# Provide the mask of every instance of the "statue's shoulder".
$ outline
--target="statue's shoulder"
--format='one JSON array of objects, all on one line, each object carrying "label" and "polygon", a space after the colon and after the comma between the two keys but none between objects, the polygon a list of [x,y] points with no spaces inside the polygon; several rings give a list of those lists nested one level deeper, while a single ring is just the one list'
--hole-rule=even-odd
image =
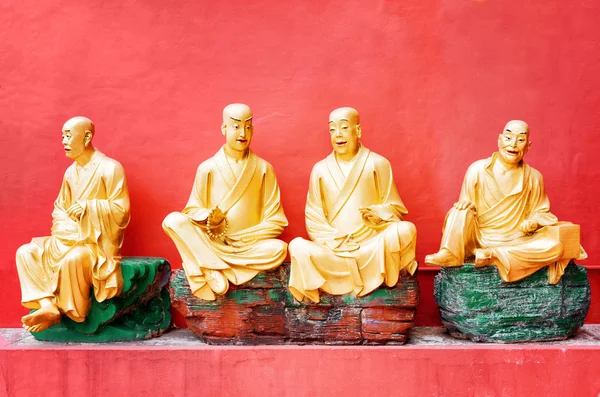
[{"label": "statue's shoulder", "polygon": [[389,160],[385,157],[373,151],[370,151],[369,157],[369,161],[373,162],[374,163],[376,167],[391,167]]},{"label": "statue's shoulder", "polygon": [[214,156],[209,158],[201,162],[197,168],[198,173],[203,172],[201,173],[206,173],[212,170],[212,169],[216,169],[216,161],[215,159],[216,155]]},{"label": "statue's shoulder", "polygon": [[311,173],[314,174],[319,174],[323,172],[323,171],[327,169],[327,157],[317,162],[313,167]]},{"label": "statue's shoulder", "polygon": [[100,159],[101,162],[99,170],[102,176],[108,177],[121,176],[125,175],[124,169],[120,162],[116,160],[105,155]]},{"label": "statue's shoulder", "polygon": [[491,161],[491,156],[490,158],[482,159],[478,160],[474,162],[468,167],[467,172],[467,173],[472,172],[476,172],[485,169],[486,165],[487,167]]},{"label": "statue's shoulder", "polygon": [[112,158],[105,155],[104,156],[103,160],[102,158],[103,166],[108,169],[113,170],[123,170],[123,167],[120,162]]},{"label": "statue's shoulder", "polygon": [[530,172],[529,173],[530,178],[532,178],[538,180],[543,180],[543,176],[540,171],[539,171],[533,167],[528,164],[524,162],[523,163],[523,167]]},{"label": "statue's shoulder", "polygon": [[257,169],[258,169],[264,172],[265,171],[269,170],[270,171],[274,171],[274,169],[270,162],[255,154],[257,159]]},{"label": "statue's shoulder", "polygon": [[76,164],[74,161],[71,165],[69,165],[65,171],[65,177],[66,177],[74,173],[75,172],[75,168]]}]

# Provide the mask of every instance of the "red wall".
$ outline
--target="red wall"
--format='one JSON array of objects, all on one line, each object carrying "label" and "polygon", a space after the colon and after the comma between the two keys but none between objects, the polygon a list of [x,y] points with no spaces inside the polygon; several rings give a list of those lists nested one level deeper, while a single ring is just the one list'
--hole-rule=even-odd
[{"label": "red wall", "polygon": [[13,254],[32,237],[49,234],[52,205],[68,162],[61,149],[61,124],[72,115],[85,115],[96,121],[96,147],[123,163],[130,183],[133,217],[126,234],[123,254],[164,256],[180,268],[178,253],[161,228],[161,221],[170,211],[182,209],[187,200],[197,165],[217,151],[223,141],[219,130],[222,107],[231,102],[247,102],[255,112],[254,150],[273,164],[281,186],[284,209],[291,223],[283,236],[286,241],[305,233],[303,215],[308,178],[312,165],[330,152],[327,125],[329,111],[339,106],[353,106],[361,112],[365,145],[391,160],[399,190],[419,233],[417,260],[438,249],[444,215],[457,197],[464,172],[470,163],[495,151],[497,135],[508,119],[521,118],[531,124],[533,144],[526,160],[543,173],[555,215],[582,225],[582,242],[590,257],[586,264],[595,265],[600,253],[598,209],[600,97],[600,3],[592,1],[429,1],[425,0],[237,1],[6,0],[0,3],[0,256],[0,326],[17,326],[23,313]]}]

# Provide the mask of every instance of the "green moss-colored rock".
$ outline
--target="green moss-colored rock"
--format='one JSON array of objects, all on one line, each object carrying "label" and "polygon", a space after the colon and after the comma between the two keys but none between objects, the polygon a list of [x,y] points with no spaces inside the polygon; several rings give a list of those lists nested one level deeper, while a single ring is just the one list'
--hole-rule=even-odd
[{"label": "green moss-colored rock", "polygon": [[557,285],[550,285],[547,281],[548,273],[547,268],[541,269],[532,275],[517,282],[505,283],[501,280],[495,267],[475,268],[473,264],[466,264],[461,267],[442,269],[435,279],[434,294],[439,307],[442,321],[452,336],[483,342],[498,342],[502,343],[555,340],[565,339],[575,333],[578,328],[582,326],[590,304],[590,287],[585,268],[576,265],[572,262],[566,269],[565,273]]},{"label": "green moss-colored rock", "polygon": [[169,293],[166,288],[170,275],[170,265],[166,259],[151,257],[124,257],[121,264],[124,281],[124,287],[122,292],[118,297],[102,302],[96,301],[92,294],[92,307],[84,323],[76,323],[64,315],[60,324],[38,333],[32,333],[36,339],[48,341],[79,342],[104,342],[124,340],[136,340],[145,339],[159,335],[168,329],[171,319],[169,311],[170,303]]}]

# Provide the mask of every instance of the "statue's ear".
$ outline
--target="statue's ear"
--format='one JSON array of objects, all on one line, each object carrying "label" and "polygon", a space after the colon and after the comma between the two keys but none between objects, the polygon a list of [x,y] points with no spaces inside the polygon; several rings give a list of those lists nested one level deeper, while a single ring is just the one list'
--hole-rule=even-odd
[{"label": "statue's ear", "polygon": [[84,144],[86,147],[90,144],[93,137],[93,133],[89,130],[87,130],[85,131],[84,140]]},{"label": "statue's ear", "polygon": [[357,136],[360,140],[362,134],[361,129],[361,128],[360,124],[357,124],[356,128],[357,134]]},{"label": "statue's ear", "polygon": [[222,133],[225,137],[226,133],[226,123],[222,123],[221,128]]}]

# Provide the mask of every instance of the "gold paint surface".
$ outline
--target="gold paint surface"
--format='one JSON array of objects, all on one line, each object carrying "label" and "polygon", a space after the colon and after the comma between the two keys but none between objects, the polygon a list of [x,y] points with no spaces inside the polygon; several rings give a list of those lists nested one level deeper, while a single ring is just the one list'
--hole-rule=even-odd
[{"label": "gold paint surface", "polygon": [[221,129],[226,141],[222,148],[211,158],[199,165],[188,203],[182,212],[174,212],[168,215],[163,222],[163,229],[175,244],[181,256],[184,269],[194,296],[210,301],[227,292],[230,283],[241,285],[256,276],[260,271],[274,269],[282,263],[287,254],[287,243],[275,238],[282,233],[288,223],[281,205],[279,189],[273,167],[250,150],[250,143],[253,135],[252,112],[248,106],[240,104],[231,104],[224,109]]},{"label": "gold paint surface", "polygon": [[92,121],[83,117],[76,117],[66,121],[62,131],[65,155],[75,161],[66,171],[59,194],[54,204],[51,236],[34,238],[31,243],[21,246],[17,252],[16,263],[21,286],[23,306],[38,311],[23,317],[23,327],[32,332],[39,332],[59,322],[61,313],[78,322],[84,321],[91,307],[90,288],[93,288],[96,299],[100,302],[118,295],[123,287],[120,262],[120,252],[125,228],[130,220],[129,196],[124,170],[120,163],[106,156],[91,145],[95,131]]},{"label": "gold paint surface", "polygon": [[291,269],[289,287],[292,295],[300,301],[306,297],[314,302],[320,302],[319,290],[336,295],[352,293],[363,296],[375,290],[382,284],[393,286],[398,282],[400,270],[405,269],[412,274],[418,265],[415,260],[416,230],[413,224],[402,219],[408,212],[400,198],[393,177],[389,161],[361,145],[359,140],[362,135],[358,112],[351,108],[341,108],[333,111],[330,116],[329,128],[333,152],[325,159],[317,163],[312,170],[305,212],[307,230],[311,240],[296,238],[290,243]]},{"label": "gold paint surface", "polygon": [[525,122],[518,120],[509,121],[498,138],[498,151],[488,158],[474,162],[466,172],[459,199],[446,217],[440,251],[425,258],[425,264],[445,267],[462,265],[466,258],[474,256],[476,266],[496,265],[502,279],[507,282],[521,280],[545,266],[549,266],[549,282],[554,284],[558,282],[570,260],[588,258],[579,241],[579,226],[566,222],[558,222],[557,217],[550,212],[550,203],[545,191],[542,174],[522,161],[531,144],[529,128]]}]

